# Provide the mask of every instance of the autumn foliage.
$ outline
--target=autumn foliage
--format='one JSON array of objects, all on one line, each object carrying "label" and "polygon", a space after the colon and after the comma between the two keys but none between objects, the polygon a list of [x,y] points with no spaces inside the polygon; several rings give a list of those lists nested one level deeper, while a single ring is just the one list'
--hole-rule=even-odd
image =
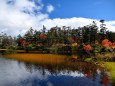
[{"label": "autumn foliage", "polygon": [[41,33],[40,36],[41,39],[45,40],[46,39],[46,35],[43,33]]},{"label": "autumn foliage", "polygon": [[103,41],[102,39],[102,44],[104,47],[108,47],[110,42],[109,41],[108,39],[104,39]]},{"label": "autumn foliage", "polygon": [[105,47],[110,47],[114,48],[115,46],[115,42],[113,42],[113,43],[108,40],[109,39],[106,39],[102,40],[102,45]]},{"label": "autumn foliage", "polygon": [[84,46],[84,50],[89,51],[93,50],[92,49],[91,45],[89,44]]},{"label": "autumn foliage", "polygon": [[20,43],[24,46],[27,46],[29,44],[26,40],[22,39],[20,39]]}]

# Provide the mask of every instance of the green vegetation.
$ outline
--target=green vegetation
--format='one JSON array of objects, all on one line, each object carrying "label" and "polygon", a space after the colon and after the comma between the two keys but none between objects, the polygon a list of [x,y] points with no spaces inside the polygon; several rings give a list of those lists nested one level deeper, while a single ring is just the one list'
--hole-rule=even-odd
[{"label": "green vegetation", "polygon": [[112,80],[112,84],[113,82],[115,86],[115,62],[104,62],[104,65],[106,69],[110,72],[110,79]]}]

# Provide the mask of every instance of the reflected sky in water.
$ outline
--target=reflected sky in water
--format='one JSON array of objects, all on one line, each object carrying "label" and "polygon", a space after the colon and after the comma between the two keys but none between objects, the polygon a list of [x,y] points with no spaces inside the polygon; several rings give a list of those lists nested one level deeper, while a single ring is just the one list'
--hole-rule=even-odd
[{"label": "reflected sky in water", "polygon": [[[2,58],[2,56],[0,56],[1,57],[0,60],[0,86],[105,86],[101,84],[100,81],[101,74],[102,74],[100,70],[96,70],[97,75],[91,75],[91,77],[89,77],[90,76],[90,72],[91,71],[87,71],[85,74],[77,70],[75,71],[70,70],[66,69],[62,70],[55,70],[55,72],[51,72],[50,70],[46,68],[46,69],[40,66],[32,64],[21,62],[14,60]],[[89,74],[88,78],[87,76],[86,78],[86,74],[87,74]],[[111,86],[110,82],[108,85],[109,86]]]}]

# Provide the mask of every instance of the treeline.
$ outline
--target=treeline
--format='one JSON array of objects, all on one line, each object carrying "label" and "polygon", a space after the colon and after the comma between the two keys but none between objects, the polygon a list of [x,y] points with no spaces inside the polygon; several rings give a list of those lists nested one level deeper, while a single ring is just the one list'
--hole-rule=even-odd
[{"label": "treeline", "polygon": [[17,46],[18,45],[16,41],[17,40],[16,37],[8,36],[7,34],[3,33],[1,33],[0,36],[0,49],[15,49]]},{"label": "treeline", "polygon": [[38,31],[31,28],[26,32],[24,36],[18,35],[17,40],[18,46],[25,46],[29,44],[31,44],[31,46],[38,45],[50,46],[58,44],[70,44],[75,43],[82,44],[80,43],[88,44],[95,43],[95,41],[98,41],[100,44],[103,39],[107,39],[112,42],[114,42],[115,40],[115,33],[113,32],[108,31],[108,28],[107,30],[105,23],[104,25],[104,20],[100,20],[100,26],[99,28],[94,20],[92,23],[92,24],[81,27],[80,27],[76,29],[75,28],[71,29],[71,27],[62,26],[64,27],[60,28],[62,27],[53,27],[49,30],[46,31],[46,27],[44,26],[43,25],[43,29]]},{"label": "treeline", "polygon": [[[51,29],[47,30],[45,26],[40,30],[34,30],[32,27],[23,35],[20,34],[16,37],[7,36],[6,34],[1,34],[0,39],[0,48],[3,49],[3,48],[8,49],[25,50],[28,52],[31,51],[37,51],[51,53],[62,53],[62,51],[65,55],[68,52],[76,51],[80,51],[80,52],[84,50],[84,49],[86,50],[92,47],[94,53],[95,52],[101,52],[101,50],[103,46],[99,47],[96,51],[97,43],[100,44],[102,44],[102,42],[105,38],[106,39],[110,42],[114,44],[115,40],[115,32],[108,31],[109,29],[110,28],[106,28],[106,26],[104,22],[104,20],[100,20],[100,24],[99,28],[94,20],[91,24],[81,27],[77,28],[73,28],[65,26],[61,27],[55,26],[57,27],[52,27]],[[86,46],[88,45],[89,47]],[[78,47],[75,47],[76,46]],[[85,47],[87,48],[84,48]]]}]

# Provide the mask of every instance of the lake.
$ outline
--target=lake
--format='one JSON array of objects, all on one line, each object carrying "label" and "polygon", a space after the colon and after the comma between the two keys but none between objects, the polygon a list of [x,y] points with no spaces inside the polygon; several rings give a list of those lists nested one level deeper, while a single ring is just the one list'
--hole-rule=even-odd
[{"label": "lake", "polygon": [[91,64],[86,64],[86,66],[77,65],[78,67],[74,69],[74,68],[67,67],[58,65],[54,66],[49,66],[36,64],[24,62],[16,60],[4,58],[1,54],[0,57],[0,86],[112,86],[108,78],[108,72],[97,67],[90,67]]}]

